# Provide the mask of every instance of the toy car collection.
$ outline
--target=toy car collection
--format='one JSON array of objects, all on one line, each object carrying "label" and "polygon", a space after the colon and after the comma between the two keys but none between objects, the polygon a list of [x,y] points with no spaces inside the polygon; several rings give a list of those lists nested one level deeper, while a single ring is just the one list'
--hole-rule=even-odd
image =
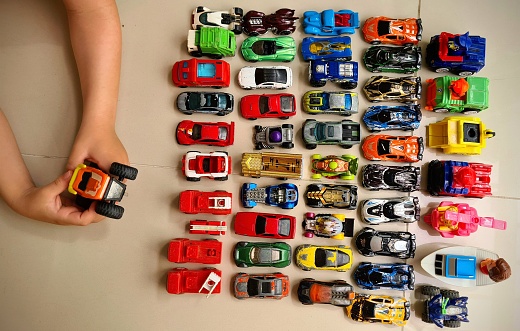
[{"label": "toy car collection", "polygon": [[469,322],[468,318],[468,309],[467,307],[468,297],[460,297],[459,291],[451,290],[442,290],[435,286],[428,286],[421,286],[421,293],[429,298],[424,303],[424,310],[422,314],[422,320],[427,323],[435,323],[438,327],[457,328],[461,326],[461,322]]},{"label": "toy car collection", "polygon": [[232,8],[228,11],[220,11],[210,10],[208,7],[199,6],[192,12],[192,21],[191,19],[193,29],[198,29],[204,26],[217,26],[221,27],[226,28],[232,31],[236,34],[242,34],[242,24],[243,11],[241,8],[235,7]]},{"label": "toy car collection", "polygon": [[389,130],[401,130],[405,131],[418,129],[422,118],[422,114],[420,109],[420,105],[404,105],[402,106],[372,106],[367,109],[363,117],[363,120],[369,131],[374,132]]},{"label": "toy car collection", "polygon": [[233,254],[235,264],[239,267],[271,267],[282,268],[291,264],[291,248],[288,244],[281,242],[270,243],[266,242],[247,242],[241,241],[236,244]]},{"label": "toy car collection", "polygon": [[452,116],[444,118],[442,121],[428,125],[427,131],[428,139],[428,146],[434,148],[441,148],[445,154],[480,155],[483,148],[486,148],[486,140],[495,136],[495,132],[486,128],[480,118],[472,117]]},{"label": "toy car collection", "polygon": [[373,46],[366,50],[362,60],[368,70],[375,73],[380,72],[391,72],[409,74],[416,72],[421,68],[421,48],[416,46],[400,46],[396,47],[382,46]]},{"label": "toy car collection", "polygon": [[417,45],[422,38],[422,23],[421,19],[410,18],[402,19],[395,19],[382,16],[372,17],[366,20],[362,29],[365,41],[374,45],[382,43],[386,44],[403,45]]},{"label": "toy car collection", "polygon": [[187,115],[190,115],[194,113],[211,114],[222,116],[226,115],[232,112],[234,108],[234,98],[232,94],[219,92],[184,92],[179,94],[176,101],[177,107],[180,111]]},{"label": "toy car collection", "polygon": [[256,67],[246,66],[241,69],[238,75],[239,86],[247,90],[260,88],[275,89],[285,89],[292,86],[292,72],[291,68],[283,66],[261,67]]},{"label": "toy car collection", "polygon": [[353,237],[354,218],[346,218],[344,214],[316,214],[308,212],[305,215],[304,221],[302,223],[304,231],[304,236],[311,239],[313,236],[329,238],[340,240],[342,240],[346,237]]},{"label": "toy car collection", "polygon": [[238,212],[235,216],[234,229],[236,234],[247,236],[268,238],[275,239],[293,239],[295,235],[296,220],[294,216],[268,213],[244,212]]},{"label": "toy car collection", "polygon": [[488,108],[489,100],[489,79],[484,77],[471,77],[461,78],[450,76],[443,76],[427,80],[426,105],[423,109],[441,113],[447,112],[468,114],[476,114]]},{"label": "toy car collection", "polygon": [[277,94],[247,95],[241,98],[240,105],[241,114],[245,119],[255,120],[259,118],[274,118],[287,119],[291,116],[296,115],[296,103],[294,95],[285,93],[280,93]]},{"label": "toy car collection", "polygon": [[377,263],[361,262],[354,272],[354,278],[359,287],[370,290],[384,289],[403,290],[413,290],[415,280],[414,269],[412,265],[401,263],[385,263],[381,264]]},{"label": "toy car collection", "polygon": [[311,278],[304,278],[299,284],[297,292],[298,294],[298,298],[303,305],[311,305],[315,303],[322,304],[331,304],[336,306],[345,307],[350,305],[356,294],[355,293],[352,286],[343,280],[337,280],[330,282],[318,281]]},{"label": "toy car collection", "polygon": [[182,170],[185,174],[187,181],[200,181],[201,177],[205,177],[220,181],[224,181],[228,179],[228,175],[231,174],[231,157],[228,156],[227,152],[215,152],[203,153],[196,151],[190,151],[183,156],[182,161]]},{"label": "toy car collection", "polygon": [[298,246],[295,251],[296,263],[298,267],[305,271],[314,270],[332,270],[344,272],[350,269],[352,265],[352,253],[351,249],[342,245],[336,246],[319,246],[306,244]]},{"label": "toy car collection", "polygon": [[364,221],[370,224],[375,225],[388,222],[400,222],[411,223],[419,220],[420,216],[420,207],[419,200],[417,197],[410,196],[406,197],[401,197],[382,199],[369,199],[364,201],[362,207],[362,214]]},{"label": "toy car collection", "polygon": [[278,146],[283,148],[290,149],[294,147],[293,139],[294,135],[293,124],[281,124],[283,125],[271,126],[261,126],[257,125],[254,127],[255,133],[253,139],[255,150],[272,149]]},{"label": "toy car collection", "polygon": [[296,52],[296,45],[293,37],[283,36],[281,37],[268,38],[250,37],[244,40],[241,47],[241,52],[245,60],[249,62],[269,61],[278,62],[291,62],[295,58]]},{"label": "toy car collection", "polygon": [[507,225],[506,221],[498,220],[492,217],[479,217],[476,209],[465,203],[454,203],[450,201],[443,201],[429,214],[424,216],[425,223],[429,224],[440,233],[442,237],[448,238],[452,238],[455,236],[468,236],[477,230],[479,226],[492,228],[496,229],[505,230]]},{"label": "toy car collection", "polygon": [[320,179],[322,176],[330,179],[339,178],[345,180],[354,180],[357,173],[358,167],[358,158],[351,155],[340,155],[342,156],[331,155],[323,157],[319,154],[312,154],[311,170],[313,174],[310,176],[314,179]]},{"label": "toy car collection", "polygon": [[182,88],[189,87],[211,87],[216,88],[229,87],[230,83],[230,64],[222,60],[191,59],[176,62],[172,69],[172,80],[174,85]]},{"label": "toy car collection", "polygon": [[359,144],[361,140],[360,125],[359,123],[349,120],[320,122],[313,119],[307,119],[304,123],[302,129],[302,136],[306,149],[315,149],[319,145],[338,145],[343,148],[350,149],[354,144]]},{"label": "toy car collection", "polygon": [[245,208],[253,208],[259,203],[263,203],[267,205],[276,206],[286,209],[292,209],[298,204],[298,189],[296,185],[289,183],[285,183],[263,187],[259,187],[254,183],[243,183],[241,190],[241,197],[242,203]]},{"label": "toy car collection", "polygon": [[225,235],[227,228],[225,221],[209,220],[189,220],[189,233],[192,234],[217,235]]},{"label": "toy car collection", "polygon": [[222,242],[213,239],[201,240],[190,240],[186,238],[178,238],[170,241],[168,248],[168,259],[170,262],[181,263],[192,263],[215,264],[220,264],[222,255]]},{"label": "toy car collection", "polygon": [[304,195],[307,206],[314,208],[334,208],[355,210],[357,206],[358,195],[357,194],[357,186],[353,185],[318,184],[309,184]]},{"label": "toy car collection", "polygon": [[377,256],[389,256],[403,259],[414,258],[416,249],[415,234],[403,231],[377,231],[369,227],[364,227],[357,235],[355,240],[357,248],[360,254],[370,257]]},{"label": "toy car collection", "polygon": [[216,27],[209,27],[203,26],[196,30],[189,30],[187,42],[188,52],[190,55],[196,57],[207,56],[214,59],[220,59],[225,56],[234,56],[236,49],[236,38],[234,33],[224,28]]},{"label": "toy car collection", "polygon": [[212,268],[206,268],[198,270],[189,270],[186,268],[174,268],[167,273],[167,292],[171,294],[196,293],[207,294],[208,297],[211,294],[216,294],[221,292],[221,284],[220,280],[222,275],[222,271]]},{"label": "toy car collection", "polygon": [[371,323],[376,322],[384,324],[392,324],[398,326],[405,326],[411,314],[410,302],[403,297],[395,297],[383,295],[370,295],[357,293],[351,305],[346,307],[347,316],[356,321],[367,322]]},{"label": "toy car collection", "polygon": [[281,299],[289,295],[290,288],[289,277],[281,273],[259,274],[254,274],[238,273],[234,279],[234,294],[237,299],[256,298],[260,298]]},{"label": "toy car collection", "polygon": [[339,37],[331,37],[325,38],[307,37],[302,39],[301,46],[301,52],[304,60],[307,61],[320,59],[325,60],[350,61],[352,59],[351,38],[347,36],[341,36]]},{"label": "toy car collection", "polygon": [[431,160],[428,166],[428,183],[427,188],[430,194],[436,196],[450,196],[471,197],[482,198],[491,195],[491,177],[492,165],[480,163],[457,161],[447,161]]},{"label": "toy car collection", "polygon": [[317,60],[310,61],[309,68],[309,82],[312,87],[322,87],[326,85],[327,81],[338,83],[342,89],[347,89],[347,90],[356,88],[358,83],[358,62],[353,62],[326,60],[319,59]]},{"label": "toy car collection", "polygon": [[300,179],[302,175],[302,171],[303,159],[301,154],[277,153],[265,152],[263,153],[243,153],[241,164],[242,168],[242,175],[248,177],[258,178],[263,176],[268,177],[272,177],[286,180],[289,178],[296,179]]},{"label": "toy car collection", "polygon": [[397,162],[417,162],[423,159],[424,146],[422,137],[412,136],[395,136],[378,134],[380,135],[370,135],[365,138],[362,146],[362,150],[365,158],[369,160],[383,160]]},{"label": "toy car collection", "polygon": [[310,34],[322,36],[335,36],[343,34],[355,34],[355,29],[359,28],[360,23],[358,13],[346,9],[335,12],[334,10],[329,9],[321,12],[321,13],[314,11],[308,11],[304,12],[303,26],[305,34]]},{"label": "toy car collection", "polygon": [[185,190],[180,193],[179,200],[179,207],[180,211],[189,214],[207,213],[217,215],[229,215],[232,210],[232,194],[224,191],[204,192],[196,190]]},{"label": "toy car collection", "polygon": [[88,209],[92,201],[97,201],[95,209],[96,213],[103,216],[116,219],[120,219],[124,213],[124,208],[114,203],[121,201],[126,191],[126,186],[123,182],[124,179],[135,180],[138,173],[138,169],[115,162],[111,164],[108,174],[101,170],[96,164],[92,163],[88,165],[80,164],[75,168],[68,185],[68,191],[72,194],[76,196],[76,203],[84,208]]},{"label": "toy car collection", "polygon": [[363,88],[363,90],[368,100],[372,102],[391,101],[406,103],[414,103],[418,102],[421,96],[421,78],[412,76],[402,77],[372,76],[366,83]]},{"label": "toy car collection", "polygon": [[273,34],[282,35],[287,35],[293,33],[296,29],[295,23],[299,18],[294,16],[294,10],[286,8],[282,8],[272,14],[266,15],[262,12],[256,11],[248,11],[243,18],[243,32],[250,36],[255,36],[266,33],[271,30]]},{"label": "toy car collection", "polygon": [[192,145],[196,144],[203,145],[218,146],[223,147],[232,145],[234,141],[235,122],[228,123],[224,122],[195,122],[188,120],[183,120],[178,125],[176,131],[176,138],[178,143],[182,145]]},{"label": "toy car collection", "polygon": [[439,35],[436,35],[431,38],[426,50],[426,62],[430,68],[439,73],[450,71],[460,76],[468,76],[478,72],[485,66],[485,57],[486,39],[479,36],[470,36],[468,32],[464,34],[454,34],[443,32]]},{"label": "toy car collection", "polygon": [[378,190],[382,189],[409,192],[415,191],[420,189],[420,168],[411,166],[385,166],[378,164],[370,164],[363,167],[362,178],[362,186],[370,190]]},{"label": "toy car collection", "polygon": [[305,112],[312,114],[335,114],[348,116],[358,112],[358,94],[354,92],[338,91],[325,91],[314,90],[304,93],[302,107]]}]

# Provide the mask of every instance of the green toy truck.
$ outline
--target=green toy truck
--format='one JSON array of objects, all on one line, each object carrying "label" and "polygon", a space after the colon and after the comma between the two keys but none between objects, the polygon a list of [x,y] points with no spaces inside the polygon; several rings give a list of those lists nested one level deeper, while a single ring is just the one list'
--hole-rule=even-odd
[{"label": "green toy truck", "polygon": [[489,79],[482,77],[467,77],[463,78],[451,76],[444,76],[428,80],[426,107],[424,109],[436,112],[445,112],[469,114],[475,114],[488,108],[489,92]]},{"label": "green toy truck", "polygon": [[236,48],[236,38],[234,33],[230,30],[218,27],[207,27],[203,26],[197,30],[189,30],[187,44],[189,55],[196,57],[207,56],[214,59],[220,59],[224,56],[234,56]]}]

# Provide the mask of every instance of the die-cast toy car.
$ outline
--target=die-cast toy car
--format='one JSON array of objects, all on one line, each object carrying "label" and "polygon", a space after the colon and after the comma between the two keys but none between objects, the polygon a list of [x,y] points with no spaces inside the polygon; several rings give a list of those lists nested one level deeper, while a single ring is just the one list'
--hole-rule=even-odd
[{"label": "die-cast toy car", "polygon": [[335,36],[343,34],[354,34],[356,29],[360,26],[359,16],[357,12],[345,9],[336,12],[332,9],[328,9],[321,12],[321,13],[314,11],[308,11],[304,12],[304,16],[303,25],[305,33],[310,34],[324,36]]},{"label": "die-cast toy car", "polygon": [[385,289],[404,290],[413,290],[415,280],[414,269],[412,265],[401,263],[377,263],[361,262],[354,272],[354,278],[359,286],[364,289],[372,290],[376,290],[381,288]]},{"label": "die-cast toy car", "polygon": [[232,145],[234,141],[234,132],[235,126],[234,122],[229,123],[223,122],[195,122],[188,120],[183,120],[177,125],[176,134],[177,142],[182,145],[192,145],[197,144],[223,147]]},{"label": "die-cast toy car", "polygon": [[217,26],[225,28],[231,30],[236,34],[242,34],[242,24],[243,10],[238,7],[234,7],[227,11],[222,11],[210,10],[208,7],[199,6],[195,8],[192,14],[192,21],[191,21],[193,29],[198,29],[202,26]]},{"label": "die-cast toy car", "polygon": [[361,140],[360,125],[359,123],[349,120],[320,122],[313,119],[307,119],[304,123],[302,129],[302,136],[306,149],[315,149],[319,145],[338,145],[343,148],[348,149],[354,145],[359,144]]},{"label": "die-cast toy car", "polygon": [[363,88],[365,94],[369,101],[374,102],[389,101],[393,101],[405,103],[414,103],[418,102],[421,96],[422,87],[421,86],[421,78],[412,76],[402,77],[372,76],[366,83]]},{"label": "die-cast toy car", "polygon": [[304,220],[302,224],[304,231],[304,236],[308,238],[315,236],[342,240],[346,237],[353,237],[354,218],[346,218],[344,214],[316,214],[308,212],[305,216]]},{"label": "die-cast toy car", "polygon": [[377,132],[387,130],[401,130],[405,131],[418,129],[422,118],[422,114],[420,109],[420,105],[404,105],[402,106],[372,106],[367,109],[363,117],[363,120],[370,132]]},{"label": "die-cast toy car", "polygon": [[335,114],[348,116],[358,112],[358,94],[354,92],[340,91],[325,91],[313,90],[305,93],[303,97],[303,103],[302,107],[305,112],[312,114]]},{"label": "die-cast toy car", "polygon": [[385,166],[378,164],[370,164],[363,167],[362,178],[362,186],[370,190],[378,190],[382,189],[391,190],[395,190],[407,192],[415,191],[420,189],[420,167],[406,166]]},{"label": "die-cast toy car", "polygon": [[287,35],[293,33],[296,29],[295,23],[299,18],[294,16],[294,10],[286,8],[278,9],[274,14],[265,15],[265,13],[253,10],[248,12],[244,15],[242,24],[244,33],[250,36],[256,36],[260,34],[264,34],[269,30],[278,35]]},{"label": "die-cast toy car", "polygon": [[228,175],[231,174],[231,157],[228,156],[227,152],[215,152],[203,153],[196,151],[190,151],[183,156],[182,161],[182,168],[188,181],[200,181],[201,177],[205,177],[221,181],[224,181],[228,179]]},{"label": "die-cast toy car", "polygon": [[267,205],[276,206],[286,209],[292,209],[298,204],[298,189],[296,185],[289,183],[284,183],[262,187],[258,187],[258,185],[254,183],[243,183],[241,190],[241,197],[244,208],[253,208],[259,203],[263,203]]},{"label": "die-cast toy car", "polygon": [[276,118],[287,119],[291,116],[296,115],[296,103],[294,95],[285,93],[279,93],[277,94],[247,95],[241,98],[240,105],[241,114],[245,119],[255,120],[259,118]]},{"label": "die-cast toy car", "polygon": [[177,107],[180,111],[187,115],[190,115],[194,113],[213,114],[223,116],[232,112],[234,108],[234,98],[232,94],[220,92],[184,92],[179,94],[176,101]]},{"label": "die-cast toy car", "polygon": [[277,239],[293,239],[295,236],[295,228],[296,220],[294,216],[287,215],[268,213],[244,212],[238,212],[235,217],[234,228],[236,234],[247,236]]},{"label": "die-cast toy car", "polygon": [[296,54],[296,45],[294,40],[292,37],[284,36],[282,37],[266,38],[254,37],[250,37],[244,40],[241,47],[241,52],[245,60],[249,62],[269,61],[276,62],[291,62],[294,58]]},{"label": "die-cast toy car", "polygon": [[292,72],[291,68],[283,66],[261,67],[256,67],[246,66],[241,69],[238,76],[239,84],[241,87],[247,90],[260,88],[275,89],[285,89],[292,86]]},{"label": "die-cast toy car", "polygon": [[367,69],[372,72],[394,72],[398,73],[411,74],[418,71],[421,66],[421,48],[416,46],[388,47],[390,46],[374,46],[367,49],[363,57],[363,61]]},{"label": "die-cast toy car", "polygon": [[419,220],[420,216],[420,206],[418,197],[408,196],[410,197],[401,197],[382,199],[377,199],[377,198],[365,200],[362,206],[362,215],[365,222],[374,225],[389,222],[400,222],[411,223]]},{"label": "die-cast toy car", "polygon": [[233,254],[235,264],[239,267],[271,267],[282,268],[291,264],[291,246],[282,242],[269,243],[271,242],[250,242],[240,241],[235,246]]},{"label": "die-cast toy car", "polygon": [[383,256],[390,256],[402,259],[414,258],[416,248],[415,235],[409,232],[401,231],[377,231],[369,227],[364,227],[357,235],[355,240],[357,248],[360,254],[370,257],[378,255]]},{"label": "die-cast toy car", "polygon": [[337,280],[330,282],[318,281],[311,278],[305,278],[300,283],[297,291],[300,302],[305,305],[311,305],[315,303],[324,304],[331,304],[336,306],[345,307],[350,305],[356,294],[355,293],[352,286],[343,280]]},{"label": "die-cast toy car", "polygon": [[370,135],[365,138],[362,146],[362,150],[365,158],[369,160],[382,160],[398,162],[417,162],[422,160],[424,149],[423,138],[415,136],[395,136],[378,134],[380,135]]},{"label": "die-cast toy car", "polygon": [[365,41],[372,44],[379,44],[381,43],[399,45],[416,45],[422,38],[422,23],[421,19],[410,18],[402,19],[395,19],[382,16],[367,18],[362,29]]},{"label": "die-cast toy car", "polygon": [[358,197],[357,192],[357,186],[353,185],[318,184],[309,184],[304,195],[307,206],[314,208],[332,208],[356,210]]},{"label": "die-cast toy car", "polygon": [[254,274],[238,273],[234,279],[234,294],[237,299],[256,298],[260,298],[281,299],[289,295],[290,288],[289,277],[281,273],[261,274]]}]

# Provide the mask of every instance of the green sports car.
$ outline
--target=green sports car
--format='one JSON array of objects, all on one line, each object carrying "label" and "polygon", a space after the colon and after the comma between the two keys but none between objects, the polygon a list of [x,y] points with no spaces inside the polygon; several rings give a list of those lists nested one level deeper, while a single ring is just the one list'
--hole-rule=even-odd
[{"label": "green sports car", "polygon": [[294,40],[292,37],[284,36],[279,37],[267,38],[254,37],[250,37],[244,40],[241,47],[242,54],[245,60],[249,62],[267,61],[282,62],[289,62],[294,59],[296,52],[296,45]]},{"label": "green sports car", "polygon": [[234,259],[237,266],[240,267],[263,266],[268,267],[270,266],[280,268],[288,266],[291,262],[291,248],[288,244],[281,242],[270,243],[266,242],[242,242],[237,243],[234,250]]}]

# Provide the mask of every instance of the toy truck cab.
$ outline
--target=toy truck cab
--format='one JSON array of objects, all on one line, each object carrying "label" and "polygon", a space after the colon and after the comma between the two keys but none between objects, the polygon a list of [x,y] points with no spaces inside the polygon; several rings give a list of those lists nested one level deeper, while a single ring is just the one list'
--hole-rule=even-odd
[{"label": "toy truck cab", "polygon": [[236,38],[234,33],[227,29],[219,27],[209,27],[203,26],[196,30],[189,30],[187,44],[189,54],[196,57],[199,57],[204,55],[218,60],[224,56],[234,56],[236,48]]},{"label": "toy truck cab", "polygon": [[478,36],[470,36],[468,32],[462,35],[444,32],[431,38],[430,43],[427,47],[427,56],[426,60],[429,66],[435,71],[440,73],[450,71],[461,76],[469,76],[481,70],[485,64],[485,55],[486,39]]},{"label": "toy truck cab", "polygon": [[469,114],[475,114],[488,108],[489,102],[489,79],[482,77],[471,77],[461,78],[449,76],[445,76],[427,80],[426,110],[437,112],[447,112]]},{"label": "toy truck cab", "polygon": [[309,81],[312,87],[321,87],[325,86],[327,81],[339,83],[341,88],[346,89],[353,89],[357,87],[358,77],[358,63],[356,62],[335,61],[319,60],[310,61],[309,68]]},{"label": "toy truck cab", "polygon": [[230,64],[221,60],[190,59],[176,62],[172,69],[172,80],[175,85],[182,88],[187,87],[211,87],[216,88],[229,87],[230,83]]},{"label": "toy truck cab", "polygon": [[170,262],[181,263],[192,263],[215,264],[220,264],[221,261],[222,243],[216,240],[211,239],[205,240],[191,240],[184,238],[176,238],[178,239],[171,240],[168,247],[168,259]]}]

